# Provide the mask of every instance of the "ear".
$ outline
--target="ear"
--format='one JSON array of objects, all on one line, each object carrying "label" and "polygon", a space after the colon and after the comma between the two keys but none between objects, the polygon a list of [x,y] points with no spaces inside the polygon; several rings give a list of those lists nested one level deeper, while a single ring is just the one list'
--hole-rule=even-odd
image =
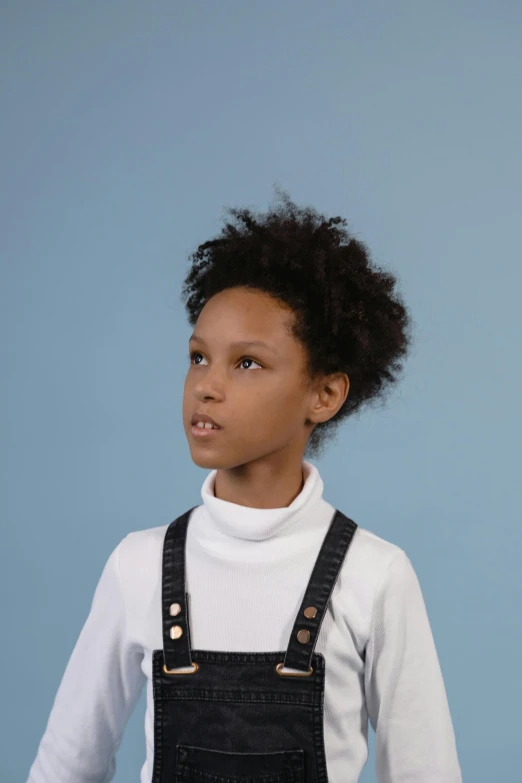
[{"label": "ear", "polygon": [[332,418],[342,406],[348,395],[350,384],[349,378],[347,374],[338,372],[325,377],[317,384],[316,388],[315,399],[309,412],[308,419],[315,424],[324,422]]}]

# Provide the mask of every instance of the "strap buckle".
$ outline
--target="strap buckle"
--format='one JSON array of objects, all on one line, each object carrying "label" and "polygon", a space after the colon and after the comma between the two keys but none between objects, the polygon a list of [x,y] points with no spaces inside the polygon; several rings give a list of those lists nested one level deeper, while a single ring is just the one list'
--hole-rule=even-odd
[{"label": "strap buckle", "polygon": [[279,676],[290,677],[306,677],[310,676],[313,672],[313,668],[311,665],[308,672],[282,672],[282,668],[284,668],[284,662],[280,662],[282,663],[277,664],[275,668]]},{"label": "strap buckle", "polygon": [[192,669],[183,671],[178,669],[167,669],[165,665],[163,665],[163,671],[167,674],[175,674],[179,675],[188,674],[194,674],[199,670],[199,666],[195,661],[191,663]]}]

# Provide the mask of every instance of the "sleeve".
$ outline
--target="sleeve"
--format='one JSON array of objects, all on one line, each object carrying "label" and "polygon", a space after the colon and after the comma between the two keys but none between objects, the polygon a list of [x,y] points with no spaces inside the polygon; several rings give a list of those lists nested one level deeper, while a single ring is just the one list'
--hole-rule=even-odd
[{"label": "sleeve", "polygon": [[28,778],[27,783],[108,783],[113,779],[116,769],[116,752],[121,742],[125,726],[140,695],[145,679],[141,666],[142,650],[130,643],[127,633],[126,612],[119,568],[119,558],[123,539],[109,556],[95,590],[90,611],[69,660],[60,684]]},{"label": "sleeve", "polygon": [[412,564],[404,551],[400,550],[391,562],[375,597],[369,638],[366,651],[365,680],[366,703],[371,724],[376,734],[376,775],[379,783],[462,783],[454,732],[441,670],[421,588]]}]

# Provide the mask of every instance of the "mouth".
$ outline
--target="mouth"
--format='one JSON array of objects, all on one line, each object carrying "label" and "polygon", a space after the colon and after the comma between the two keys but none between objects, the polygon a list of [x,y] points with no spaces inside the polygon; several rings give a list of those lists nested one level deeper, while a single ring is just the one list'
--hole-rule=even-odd
[{"label": "mouth", "polygon": [[221,427],[214,419],[204,412],[200,411],[201,412],[193,412],[191,419],[191,433],[194,438],[199,439],[206,439],[215,437],[216,433],[220,431]]},{"label": "mouth", "polygon": [[191,425],[191,435],[197,439],[206,439],[215,437],[221,430],[221,428],[215,427],[208,427],[208,425],[203,426],[203,423]]}]

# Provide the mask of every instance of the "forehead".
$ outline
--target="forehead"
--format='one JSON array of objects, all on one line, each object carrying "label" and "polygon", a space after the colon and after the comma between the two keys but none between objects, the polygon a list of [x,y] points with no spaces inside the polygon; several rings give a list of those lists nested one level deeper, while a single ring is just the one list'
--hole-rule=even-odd
[{"label": "forehead", "polygon": [[289,307],[265,292],[238,287],[222,291],[212,297],[204,306],[198,318],[196,327],[194,331],[207,339],[214,335],[233,336],[237,339],[266,340],[279,341],[285,338],[291,340],[292,338],[288,330],[293,320],[293,313]]}]

